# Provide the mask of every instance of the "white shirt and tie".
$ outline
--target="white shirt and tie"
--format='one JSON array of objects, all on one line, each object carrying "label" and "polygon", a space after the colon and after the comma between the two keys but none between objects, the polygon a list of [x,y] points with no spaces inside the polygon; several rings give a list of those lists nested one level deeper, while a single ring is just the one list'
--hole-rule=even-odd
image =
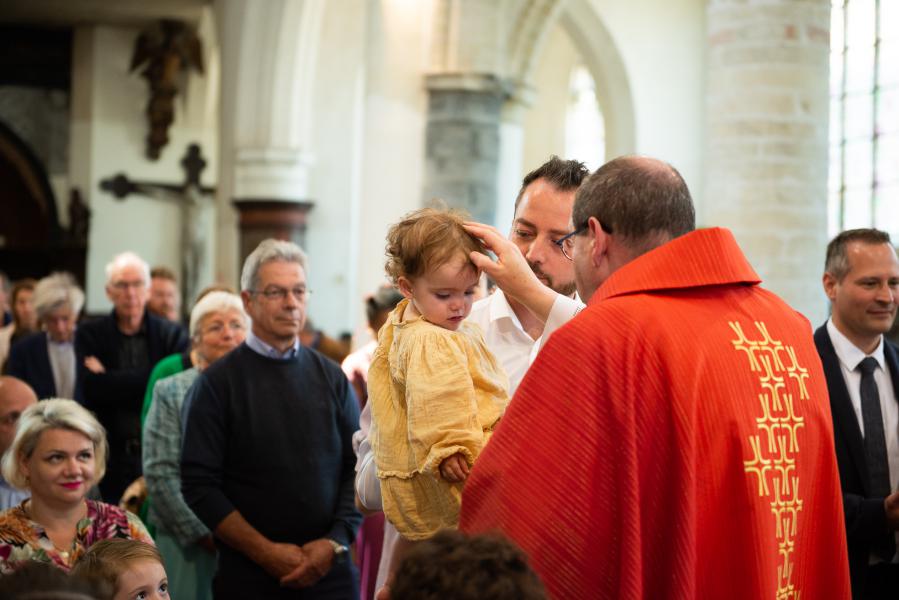
[{"label": "white shirt and tie", "polygon": [[[857,366],[870,355],[878,363],[873,375],[878,391],[886,445],[891,490],[896,491],[899,487],[899,404],[896,399],[894,386],[885,360],[883,336],[876,349],[868,356],[835,327],[831,317],[826,324],[827,330],[835,351],[862,437],[864,438],[865,432],[860,389],[862,375]],[[877,558],[872,556],[872,562],[879,562]],[[899,545],[899,534],[897,534],[897,545]]]}]

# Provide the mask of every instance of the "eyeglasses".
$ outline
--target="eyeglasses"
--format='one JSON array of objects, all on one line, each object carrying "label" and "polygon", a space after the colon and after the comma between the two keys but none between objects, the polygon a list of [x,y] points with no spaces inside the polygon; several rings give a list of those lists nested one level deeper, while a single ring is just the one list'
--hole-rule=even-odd
[{"label": "eyeglasses", "polygon": [[238,321],[233,321],[229,323],[215,323],[203,330],[202,334],[214,334],[218,335],[225,331],[226,327],[235,333],[237,333],[245,330],[245,325]]},{"label": "eyeglasses", "polygon": [[290,293],[299,302],[304,302],[312,292],[304,287],[297,287],[290,290],[285,288],[272,286],[262,290],[247,290],[252,294],[263,296],[265,299],[272,302],[277,301],[284,301]]},{"label": "eyeglasses", "polygon": [[[574,242],[573,237],[582,233],[588,229],[588,222],[584,222],[582,225],[553,243],[559,247],[563,255],[569,260],[573,260],[572,255],[573,246]],[[608,234],[612,234],[612,228],[603,222],[600,222],[600,226],[603,231]]]},{"label": "eyeglasses", "polygon": [[119,280],[112,284],[113,288],[120,291],[124,291],[130,288],[141,289],[145,287],[145,282],[142,280],[129,281]]}]

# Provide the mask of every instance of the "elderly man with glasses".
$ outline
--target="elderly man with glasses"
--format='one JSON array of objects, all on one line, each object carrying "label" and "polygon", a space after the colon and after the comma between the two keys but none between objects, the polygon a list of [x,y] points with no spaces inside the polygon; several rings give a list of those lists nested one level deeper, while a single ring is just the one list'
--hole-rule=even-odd
[{"label": "elderly man with glasses", "polygon": [[188,345],[188,337],[184,328],[149,313],[146,309],[150,279],[149,265],[135,254],[126,252],[116,256],[106,267],[106,293],[114,308],[109,315],[80,325],[76,331],[75,348],[78,360],[80,385],[86,407],[93,411],[106,430],[109,444],[109,458],[106,475],[99,485],[103,500],[116,504],[127,486],[141,474],[140,416],[146,386],[153,366],[161,359],[171,354],[184,351]]},{"label": "elderly man with glasses", "polygon": [[216,599],[344,599],[358,596],[357,575],[347,552],[362,519],[354,507],[354,456],[351,438],[359,423],[358,405],[350,383],[338,365],[299,343],[308,297],[305,254],[291,242],[265,240],[246,258],[241,277],[241,298],[252,323],[245,342],[202,372],[186,397],[181,466],[183,495],[190,508],[214,534],[219,551],[213,594]]}]

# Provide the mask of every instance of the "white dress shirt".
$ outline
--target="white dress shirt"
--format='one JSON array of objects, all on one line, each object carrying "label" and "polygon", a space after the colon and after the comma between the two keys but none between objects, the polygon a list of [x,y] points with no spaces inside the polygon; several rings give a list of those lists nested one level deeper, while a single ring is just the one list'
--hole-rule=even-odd
[{"label": "white dress shirt", "polygon": [[[877,361],[878,366],[873,375],[878,388],[888,457],[891,488],[895,491],[899,485],[899,407],[894,392],[894,388],[885,362],[883,341],[881,335],[881,344],[869,355]],[[861,374],[856,368],[861,361],[868,356],[843,335],[829,318],[827,325],[827,330],[835,350],[862,436],[865,435],[861,404],[860,391]]]},{"label": "white dress shirt", "polygon": [[557,295],[540,337],[535,340],[524,329],[501,289],[497,290],[490,296],[475,303],[467,320],[478,324],[483,331],[487,347],[496,357],[508,376],[510,384],[509,395],[513,395],[523,377],[539,351],[553,332],[577,314],[584,306],[579,300]]}]

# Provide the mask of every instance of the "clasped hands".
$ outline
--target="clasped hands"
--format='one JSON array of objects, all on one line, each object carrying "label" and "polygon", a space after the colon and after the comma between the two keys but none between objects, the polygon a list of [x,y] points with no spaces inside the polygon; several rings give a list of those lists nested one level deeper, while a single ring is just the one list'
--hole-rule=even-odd
[{"label": "clasped hands", "polygon": [[312,586],[328,573],[333,563],[334,557],[334,548],[328,539],[318,539],[307,543],[301,547],[291,543],[272,543],[267,554],[261,562],[261,566],[271,575],[279,580],[281,586],[297,589]]}]

